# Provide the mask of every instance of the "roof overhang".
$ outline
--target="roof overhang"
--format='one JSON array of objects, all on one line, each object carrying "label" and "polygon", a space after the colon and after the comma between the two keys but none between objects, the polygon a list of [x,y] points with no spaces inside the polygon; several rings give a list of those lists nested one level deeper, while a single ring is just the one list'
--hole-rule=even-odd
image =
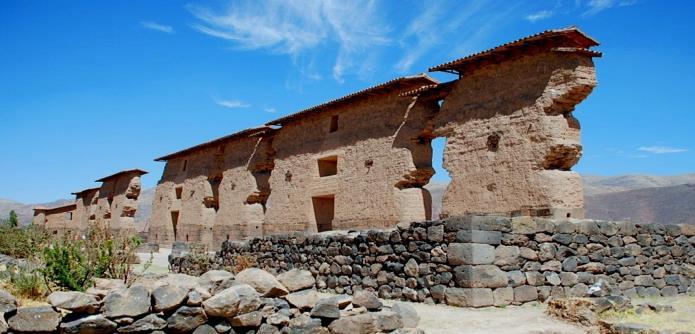
[{"label": "roof overhang", "polygon": [[136,174],[139,176],[143,175],[148,173],[149,172],[139,169],[132,169],[128,170],[124,170],[102,178],[95,181],[96,182],[104,182],[114,178],[116,178],[123,175],[132,174]]},{"label": "roof overhang", "polygon": [[452,61],[429,68],[429,71],[440,71],[454,73],[461,75],[465,73],[469,73],[476,69],[489,64],[499,63],[522,54],[539,51],[572,52],[578,53],[592,57],[599,57],[603,54],[588,49],[599,45],[598,41],[587,35],[575,26],[565,28],[552,30],[548,30],[532,35],[477,53]]},{"label": "roof overhang", "polygon": [[402,91],[415,89],[426,85],[439,84],[437,80],[423,73],[415,76],[401,77],[364,89],[344,96],[300,111],[266,123],[266,125],[283,125],[311,115],[317,114],[328,111],[345,104],[351,103],[363,98],[381,95],[396,91],[400,92]]},{"label": "roof overhang", "polygon": [[154,161],[167,161],[173,158],[188,155],[197,151],[218,146],[231,141],[245,138],[261,136],[261,135],[270,133],[276,129],[266,126],[262,126],[260,127],[250,128],[222,137],[178,151],[155,159]]}]

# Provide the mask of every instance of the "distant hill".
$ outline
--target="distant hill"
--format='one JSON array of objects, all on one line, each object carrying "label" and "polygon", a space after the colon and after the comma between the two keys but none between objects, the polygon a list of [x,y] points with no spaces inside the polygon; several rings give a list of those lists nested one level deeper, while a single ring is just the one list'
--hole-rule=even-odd
[{"label": "distant hill", "polygon": [[587,218],[592,218],[612,220],[629,220],[634,222],[647,223],[676,224],[695,224],[695,184],[687,184],[672,186],[640,189],[595,195],[586,197],[585,205]]},{"label": "distant hill", "polygon": [[[7,219],[11,210],[14,210],[17,214],[21,225],[26,225],[30,224],[33,218],[33,208],[37,206],[41,206],[49,208],[68,204],[74,202],[74,199],[61,199],[46,203],[28,204],[6,199],[0,199],[0,220]],[[145,222],[137,225],[143,230],[146,230],[151,213],[152,201],[154,197],[155,188],[150,188],[142,191],[139,200],[139,207],[135,217],[136,223]]]},{"label": "distant hill", "polygon": [[54,201],[46,203],[32,204],[26,204],[11,200],[7,199],[0,199],[0,219],[7,219],[11,210],[14,210],[17,214],[21,225],[26,225],[31,223],[33,216],[33,209],[35,206],[54,207],[71,203],[73,200],[65,199],[61,199]]},{"label": "distant hill", "polygon": [[[670,176],[635,175],[607,176],[582,175],[584,185],[586,218],[613,220],[630,220],[635,222],[672,224],[681,223],[695,224],[695,173]],[[437,218],[441,210],[443,194],[448,183],[433,181],[426,186],[432,196],[433,218]]]},{"label": "distant hill", "polygon": [[687,184],[695,184],[695,173],[684,174],[671,176],[637,175],[603,176],[589,175],[582,175],[585,197],[608,193],[619,192],[637,189],[663,187]]},{"label": "distant hill", "polygon": [[[586,213],[587,218],[616,220],[623,219],[629,219],[636,222],[681,223],[695,224],[695,173],[671,176],[635,175],[606,176],[582,175],[585,193]],[[29,223],[32,217],[32,208],[37,205],[51,207],[66,204],[73,200],[63,199],[48,203],[36,204],[25,204],[10,200],[0,199],[0,219],[6,219],[10,210],[16,210],[23,225]],[[155,189],[149,188],[142,191],[139,201],[140,207],[136,214],[136,220],[141,230],[147,230],[152,208],[152,201],[154,197]],[[442,198],[448,183],[439,181],[432,181],[426,187],[430,192],[432,196],[433,218],[438,217],[442,207]]]}]

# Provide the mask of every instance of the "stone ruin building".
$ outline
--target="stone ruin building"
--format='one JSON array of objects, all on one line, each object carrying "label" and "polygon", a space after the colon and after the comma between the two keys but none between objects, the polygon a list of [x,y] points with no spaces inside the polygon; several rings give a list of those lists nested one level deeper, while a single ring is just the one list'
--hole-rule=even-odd
[{"label": "stone ruin building", "polygon": [[50,234],[72,238],[83,238],[89,227],[99,223],[109,227],[114,234],[123,235],[135,235],[137,231],[134,219],[138,206],[138,199],[141,189],[140,177],[148,172],[137,169],[121,171],[95,181],[102,183],[100,187],[87,189],[72,194],[76,197],[75,202],[55,208],[44,208],[40,207],[34,208],[33,225],[45,228]]},{"label": "stone ruin building", "polygon": [[223,241],[284,233],[392,227],[399,222],[421,221],[431,219],[431,197],[424,187],[433,175],[431,140],[445,136],[444,167],[452,179],[444,195],[442,212],[443,216],[459,216],[471,213],[583,218],[583,192],[580,176],[571,170],[581,156],[579,121],[571,115],[575,106],[588,96],[596,84],[593,58],[602,54],[591,49],[599,43],[574,27],[536,34],[428,69],[456,75],[456,79],[442,83],[424,74],[398,78],[269,122],[264,126],[239,132],[156,159],[167,163],[156,190],[149,233],[149,242],[168,244],[177,241],[201,243],[217,249]]}]

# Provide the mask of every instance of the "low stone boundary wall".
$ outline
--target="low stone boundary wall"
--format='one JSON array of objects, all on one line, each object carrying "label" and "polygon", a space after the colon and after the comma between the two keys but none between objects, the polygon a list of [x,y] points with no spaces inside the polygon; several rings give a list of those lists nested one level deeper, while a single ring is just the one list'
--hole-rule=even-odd
[{"label": "low stone boundary wall", "polygon": [[364,289],[376,291],[380,297],[472,307],[515,304],[558,297],[579,297],[591,295],[664,296],[695,292],[695,225],[664,225],[586,220],[556,220],[528,217],[465,216],[439,221],[400,224],[393,230],[374,230],[341,234],[287,235],[258,238],[245,242],[225,242],[216,256],[202,263],[189,257],[171,257],[170,263],[172,271],[195,274],[208,269],[221,268],[232,269],[252,257],[260,268],[278,273],[297,268],[309,270],[315,276],[317,289],[339,293],[351,293]]}]

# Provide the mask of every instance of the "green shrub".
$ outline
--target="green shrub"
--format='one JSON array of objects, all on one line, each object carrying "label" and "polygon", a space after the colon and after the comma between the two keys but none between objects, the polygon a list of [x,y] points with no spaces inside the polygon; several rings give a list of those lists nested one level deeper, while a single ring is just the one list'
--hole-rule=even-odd
[{"label": "green shrub", "polygon": [[93,266],[83,252],[85,244],[81,241],[58,241],[53,243],[44,249],[44,258],[45,266],[41,271],[46,281],[50,281],[61,287],[69,290],[84,291],[89,285],[96,272],[99,268]]},{"label": "green shrub", "polygon": [[137,261],[136,249],[143,241],[138,237],[116,236],[106,227],[102,225],[95,225],[88,231],[85,240],[58,239],[44,249],[43,256],[45,266],[42,272],[46,280],[54,283],[61,288],[71,290],[83,291],[92,284],[92,278],[110,278],[127,280],[132,273],[132,264]]},{"label": "green shrub", "polygon": [[41,298],[46,296],[47,288],[41,275],[38,271],[21,268],[15,273],[12,273],[10,277],[11,291],[14,295],[26,298],[35,299]]},{"label": "green shrub", "polygon": [[15,258],[33,259],[41,255],[41,251],[48,241],[49,240],[49,236],[43,229],[31,226],[26,228],[12,227],[7,224],[0,225],[0,253],[8,255]]}]

